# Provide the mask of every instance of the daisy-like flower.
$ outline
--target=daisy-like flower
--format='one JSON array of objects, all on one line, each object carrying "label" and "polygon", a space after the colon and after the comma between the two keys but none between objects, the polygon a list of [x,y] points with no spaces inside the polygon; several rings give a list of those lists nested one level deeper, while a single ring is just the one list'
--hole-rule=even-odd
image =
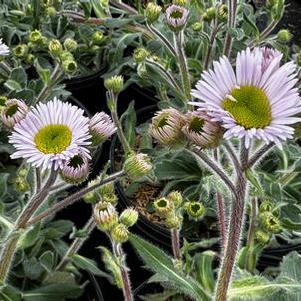
[{"label": "daisy-like flower", "polygon": [[78,154],[69,159],[64,166],[61,171],[61,175],[64,181],[65,181],[72,184],[77,185],[83,182],[87,179],[89,172],[89,164],[88,159],[84,156],[80,154]]},{"label": "daisy-like flower", "polygon": [[173,108],[168,108],[170,109],[165,109],[156,113],[156,115],[152,118],[152,122],[150,126],[149,131],[152,137],[153,137],[157,140],[162,144],[172,145],[181,142],[183,134],[181,130],[185,123],[185,120],[183,116],[180,112]]},{"label": "daisy-like flower", "polygon": [[173,4],[174,5],[171,5],[167,8],[165,13],[166,19],[166,21],[169,27],[173,30],[178,31],[184,28],[187,22],[189,12],[185,7]]},{"label": "daisy-like flower", "polygon": [[22,101],[17,99],[10,99],[5,102],[5,105],[1,111],[0,116],[1,120],[7,127],[11,128],[15,126],[20,121],[25,118],[29,110],[28,106]]},{"label": "daisy-like flower", "polygon": [[225,129],[224,138],[229,139],[233,137],[245,138],[245,146],[249,148],[251,140],[256,139],[263,140],[266,144],[274,142],[281,148],[281,141],[292,138],[294,133],[294,129],[290,125],[301,121],[295,115],[301,112],[301,100],[296,87],[297,80],[296,67],[292,61],[281,66],[280,63],[282,56],[278,51],[266,48],[256,48],[252,51],[248,49],[238,54],[236,62],[236,75],[227,57],[222,57],[220,60],[213,63],[214,69],[204,72],[201,79],[196,86],[196,90],[193,90],[192,95],[201,101],[192,103],[212,117],[212,120],[220,122]]},{"label": "daisy-like flower", "polygon": [[195,144],[203,148],[213,148],[217,146],[222,136],[222,131],[220,125],[216,122],[212,122],[210,117],[203,112],[196,111],[194,112],[189,112],[185,114],[186,119],[186,123],[182,130],[186,137],[190,140]]},{"label": "daisy-like flower", "polygon": [[91,119],[89,124],[90,134],[92,135],[92,139],[93,145],[98,145],[102,143],[106,140],[112,135],[116,132],[116,128],[110,116],[103,112],[99,112],[101,113],[96,113]]},{"label": "daisy-like flower", "polygon": [[90,158],[89,152],[86,146],[90,144],[89,125],[89,119],[83,116],[84,111],[68,103],[64,103],[56,98],[45,104],[40,103],[27,114],[25,118],[18,123],[14,128],[9,140],[17,150],[10,156],[14,159],[19,158],[23,158],[35,167],[40,167],[43,169],[51,168],[53,165],[55,169],[64,167],[65,163],[76,155],[81,154],[86,157]]},{"label": "daisy-like flower", "polygon": [[2,39],[0,39],[0,56],[8,56],[10,52],[9,48],[6,44],[2,42]]}]

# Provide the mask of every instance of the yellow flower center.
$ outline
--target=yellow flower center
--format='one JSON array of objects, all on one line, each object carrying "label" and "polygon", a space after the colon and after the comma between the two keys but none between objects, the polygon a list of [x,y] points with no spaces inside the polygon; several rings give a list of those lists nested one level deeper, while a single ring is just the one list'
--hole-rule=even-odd
[{"label": "yellow flower center", "polygon": [[37,134],[35,135],[34,140],[36,146],[42,153],[47,154],[57,154],[63,152],[70,145],[72,138],[72,133],[68,126],[64,125],[47,125],[39,130]]},{"label": "yellow flower center", "polygon": [[268,98],[263,90],[257,87],[253,86],[242,86],[242,87],[233,89],[229,97],[225,98],[222,103],[222,107],[231,114],[237,123],[247,129],[254,128],[264,128],[270,124],[272,119],[271,108]]}]

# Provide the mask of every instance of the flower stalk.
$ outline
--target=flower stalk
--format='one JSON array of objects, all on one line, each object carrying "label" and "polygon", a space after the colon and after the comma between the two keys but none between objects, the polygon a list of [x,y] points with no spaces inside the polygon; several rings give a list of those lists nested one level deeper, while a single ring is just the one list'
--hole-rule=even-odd
[{"label": "flower stalk", "polygon": [[181,260],[181,254],[180,237],[180,233],[179,229],[171,229],[171,233],[172,247],[174,258],[177,260]]}]

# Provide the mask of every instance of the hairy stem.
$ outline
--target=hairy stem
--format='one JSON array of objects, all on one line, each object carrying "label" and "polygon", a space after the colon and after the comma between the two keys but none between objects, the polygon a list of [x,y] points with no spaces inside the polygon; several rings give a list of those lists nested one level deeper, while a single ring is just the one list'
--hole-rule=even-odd
[{"label": "hairy stem", "polygon": [[248,163],[248,167],[250,168],[254,166],[254,165],[259,163],[264,157],[265,156],[270,152],[275,145],[274,143],[269,143],[271,144],[265,145],[255,152],[255,154],[249,159]]},{"label": "hairy stem", "polygon": [[237,5],[238,1],[236,0],[228,0],[228,9],[229,13],[228,22],[228,29],[226,35],[224,46],[223,54],[228,57],[230,57],[232,49],[233,40],[229,30],[235,28],[236,22]]},{"label": "hairy stem", "polygon": [[88,193],[106,184],[113,182],[117,180],[121,177],[125,175],[125,171],[121,171],[111,175],[100,182],[92,186],[84,188],[64,199],[58,203],[57,203],[48,209],[47,209],[34,217],[27,223],[27,226],[30,225],[34,224],[39,221],[46,217],[56,213],[61,210],[71,205],[80,199]]},{"label": "hairy stem", "polygon": [[256,228],[257,209],[257,200],[256,198],[252,198],[251,201],[251,208],[250,221],[248,234],[247,245],[250,247],[252,247],[254,243],[254,235]]},{"label": "hairy stem", "polygon": [[119,244],[113,241],[112,244],[113,254],[120,259],[121,265],[120,267],[123,284],[122,288],[124,299],[124,301],[134,301],[129,274],[129,270],[126,264],[125,259],[125,254],[123,253],[122,246]]},{"label": "hairy stem", "polygon": [[174,34],[175,46],[178,62],[179,68],[181,75],[183,89],[186,99],[186,100],[190,100],[191,96],[190,94],[191,90],[191,85],[189,76],[189,72],[187,62],[186,56],[184,50],[183,39],[184,39],[182,30],[181,32],[175,33]]},{"label": "hairy stem", "polygon": [[[26,227],[26,224],[31,217],[40,206],[47,197],[49,193],[50,188],[54,183],[57,177],[57,171],[52,169],[49,177],[44,187],[29,200],[21,213],[17,219],[15,223],[14,228],[11,232],[17,232],[21,229]],[[19,233],[17,235],[7,239],[2,248],[0,256],[0,283],[5,282],[17,248],[17,244],[19,239]]]},{"label": "hairy stem", "polygon": [[84,237],[78,237],[75,239],[74,240],[66,253],[56,268],[56,270],[63,270],[67,263],[68,263],[69,257],[77,253],[81,248],[85,242],[89,237],[89,236],[95,228],[96,226],[95,222],[93,217],[91,217],[82,230],[86,232],[88,234]]},{"label": "hairy stem", "polygon": [[137,10],[136,10],[130,6],[124,3],[120,0],[110,0],[109,3],[121,9],[130,14],[134,15],[138,15],[138,14]]},{"label": "hairy stem", "polygon": [[171,233],[172,247],[174,258],[177,260],[181,260],[181,255],[180,238],[180,233],[179,229],[171,229]]}]

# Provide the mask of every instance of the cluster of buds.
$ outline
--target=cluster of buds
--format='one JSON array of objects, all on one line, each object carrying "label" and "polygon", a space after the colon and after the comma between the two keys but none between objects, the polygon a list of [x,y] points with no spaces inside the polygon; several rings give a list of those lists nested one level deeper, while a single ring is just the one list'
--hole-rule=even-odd
[{"label": "cluster of buds", "polygon": [[10,99],[6,100],[1,109],[0,114],[0,118],[3,124],[9,128],[12,128],[23,119],[25,118],[29,110],[28,106],[21,100],[15,99]]},{"label": "cluster of buds", "polygon": [[219,143],[222,137],[222,130],[219,124],[211,121],[211,118],[204,113],[199,111],[189,112],[184,115],[176,109],[170,108],[171,109],[166,109],[159,112],[153,118],[149,130],[150,135],[160,143],[170,146],[174,146],[179,144],[183,144],[184,137],[190,142],[202,148],[215,148]]},{"label": "cluster of buds", "polygon": [[114,206],[111,204],[101,202],[96,204],[94,208],[93,213],[94,219],[99,229],[109,234],[112,240],[118,243],[123,243],[127,241],[129,237],[129,228],[135,225],[138,220],[138,213],[135,209],[131,208],[125,209],[119,216]]},{"label": "cluster of buds", "polygon": [[165,224],[167,228],[172,229],[180,229],[182,224],[183,219],[182,214],[182,210],[183,198],[180,192],[176,191],[173,191],[166,196],[155,200],[153,204],[156,214],[157,214],[163,219]]},{"label": "cluster of buds", "polygon": [[135,154],[130,154],[124,163],[124,170],[128,176],[131,180],[132,181],[134,181],[142,177],[147,175],[152,171],[153,167],[151,163],[151,161],[148,155],[147,154],[139,153],[137,154],[133,153]]},{"label": "cluster of buds", "polygon": [[90,120],[89,126],[89,130],[92,137],[92,146],[96,146],[101,144],[109,138],[116,132],[116,128],[115,125],[110,116],[103,112],[99,112],[101,113],[96,113]]},{"label": "cluster of buds", "polygon": [[167,8],[165,12],[166,22],[170,29],[173,31],[177,32],[182,30],[186,26],[189,14],[189,12],[185,7],[178,5],[172,4]]}]

